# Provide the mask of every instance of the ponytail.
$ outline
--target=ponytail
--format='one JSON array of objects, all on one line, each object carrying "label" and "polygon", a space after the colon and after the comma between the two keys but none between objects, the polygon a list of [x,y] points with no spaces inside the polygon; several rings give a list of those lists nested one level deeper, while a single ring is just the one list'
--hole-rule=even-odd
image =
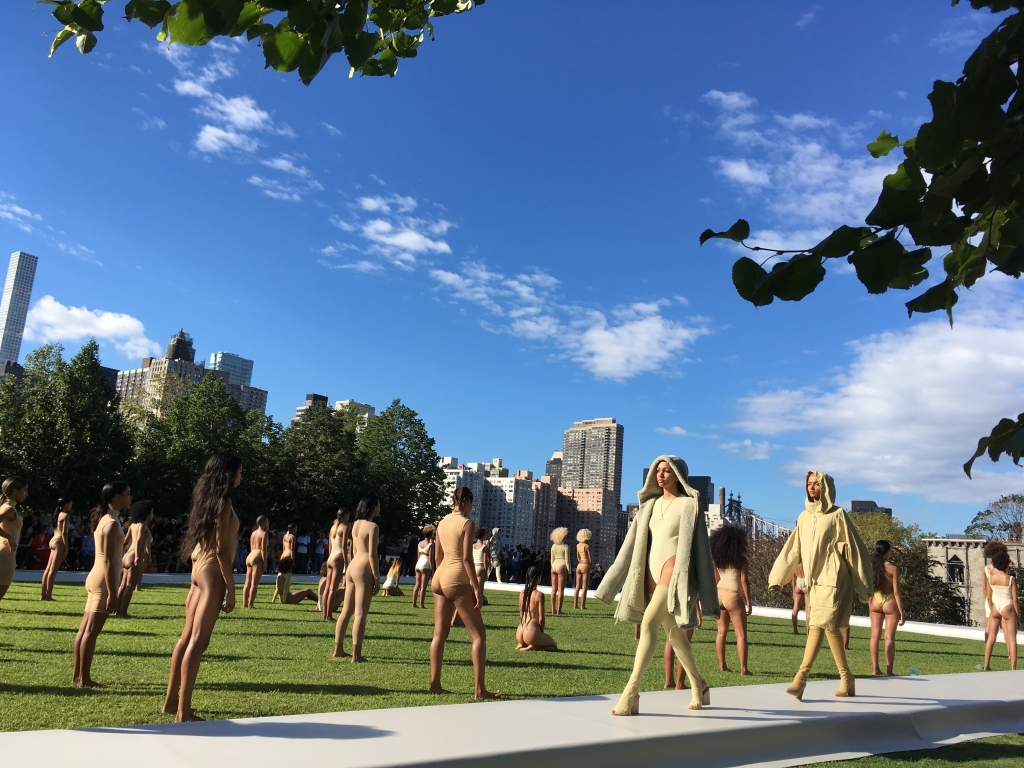
[{"label": "ponytail", "polygon": [[28,486],[28,481],[18,476],[9,476],[0,487],[0,503],[9,503],[14,504],[10,497],[10,492],[20,490]]},{"label": "ponytail", "polygon": [[90,521],[91,531],[95,532],[101,519],[107,511],[114,498],[124,493],[129,488],[128,484],[122,481],[113,481],[106,484],[101,491],[101,503],[95,507],[90,512]]},{"label": "ponytail", "polygon": [[891,550],[891,545],[889,541],[885,540],[880,540],[876,542],[875,551],[872,562],[873,588],[875,591],[879,591],[884,587],[886,580],[885,557]]},{"label": "ponytail", "polygon": [[51,526],[56,529],[60,513],[64,506],[72,502],[72,499],[65,497],[60,497],[57,502],[55,511],[54,511],[51,522]]}]

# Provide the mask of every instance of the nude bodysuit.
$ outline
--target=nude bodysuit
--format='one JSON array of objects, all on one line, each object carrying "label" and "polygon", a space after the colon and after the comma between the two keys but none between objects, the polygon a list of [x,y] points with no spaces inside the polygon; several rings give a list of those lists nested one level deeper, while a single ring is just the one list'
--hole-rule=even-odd
[{"label": "nude bodysuit", "polygon": [[563,543],[561,544],[553,544],[551,548],[551,570],[556,571],[568,567],[568,560],[569,554],[567,545]]},{"label": "nude bodysuit", "polygon": [[[205,567],[217,561],[216,533],[207,546],[197,545],[192,554],[193,562],[192,570],[193,578]],[[228,538],[229,556],[227,561],[233,563],[237,552],[237,533],[239,525],[239,520],[232,508],[231,521],[229,525]]]},{"label": "nude bodysuit", "polygon": [[0,523],[0,526],[11,540],[0,539],[0,586],[8,586],[12,583],[16,562],[16,552],[20,539],[23,523],[23,519],[12,506],[14,513],[13,517]]},{"label": "nude bodysuit", "polygon": [[676,498],[666,503],[663,497],[655,501],[649,525],[651,536],[651,544],[648,559],[648,566],[653,579],[659,581],[665,562],[677,555],[680,521],[680,508],[675,504]]},{"label": "nude bodysuit", "polygon": [[468,518],[457,512],[452,512],[438,524],[436,535],[441,544],[444,554],[444,558],[435,573],[432,582],[432,591],[437,593],[454,587],[471,584],[464,564],[463,541],[463,534]]},{"label": "nude bodysuit", "polygon": [[106,554],[103,531],[108,524],[112,524],[114,533],[113,550],[116,556],[112,557],[113,581],[116,585],[120,582],[122,574],[122,559],[120,555],[124,545],[124,534],[117,518],[107,512],[100,520],[94,532],[95,552],[94,564],[86,580],[87,601],[85,607],[85,612],[105,613],[108,597],[104,575]]}]

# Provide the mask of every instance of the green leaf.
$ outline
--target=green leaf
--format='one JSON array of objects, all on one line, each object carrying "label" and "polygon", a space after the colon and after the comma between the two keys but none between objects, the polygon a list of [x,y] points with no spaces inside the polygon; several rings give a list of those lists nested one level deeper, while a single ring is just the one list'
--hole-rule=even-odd
[{"label": "green leaf", "polygon": [[874,141],[868,144],[867,148],[869,152],[873,157],[878,158],[888,155],[892,150],[901,145],[898,137],[890,134],[884,129]]},{"label": "green leaf", "polygon": [[181,0],[173,15],[167,16],[167,24],[171,42],[192,46],[201,46],[207,44],[217,33],[208,25],[200,0]]},{"label": "green leaf", "polygon": [[799,301],[811,293],[824,278],[826,273],[820,257],[803,254],[798,254],[787,261],[776,264],[759,287],[760,290],[767,290],[783,301]]},{"label": "green leaf", "polygon": [[859,248],[863,239],[871,234],[871,229],[864,227],[853,227],[842,225],[810,250],[811,254],[825,258],[832,258],[844,256]]},{"label": "green leaf", "polygon": [[950,323],[952,327],[952,308],[959,301],[954,285],[949,278],[927,290],[919,296],[906,303],[909,317],[915,312],[926,313],[941,310],[945,310],[949,318]]},{"label": "green leaf", "polygon": [[293,71],[298,68],[305,52],[306,42],[305,37],[291,30],[278,27],[265,35],[263,39],[264,54],[267,65],[278,71],[285,72]]},{"label": "green leaf", "polygon": [[163,23],[166,16],[171,9],[171,3],[166,0],[132,0],[125,6],[125,17],[127,21],[137,20],[151,28]]},{"label": "green leaf", "polygon": [[864,248],[847,257],[849,262],[855,267],[858,278],[871,294],[880,294],[887,291],[892,281],[898,277],[901,271],[901,258],[905,251],[904,246],[896,240],[893,233]]},{"label": "green leaf", "polygon": [[929,277],[929,272],[924,266],[932,257],[931,249],[926,247],[910,251],[904,251],[900,259],[900,268],[898,274],[889,282],[889,288],[901,290],[907,290],[920,284]]},{"label": "green leaf", "polygon": [[732,274],[733,283],[741,297],[756,306],[765,306],[771,304],[774,299],[770,292],[757,289],[767,276],[767,272],[756,262],[749,258],[743,257],[734,263]]},{"label": "green leaf", "polygon": [[885,177],[882,191],[875,206],[865,219],[866,224],[887,228],[892,228],[906,224],[919,218],[921,213],[922,198],[926,185],[916,162],[909,157],[897,169],[897,171]]},{"label": "green leaf", "polygon": [[97,42],[96,35],[89,31],[86,31],[77,35],[76,44],[80,52],[84,54],[88,53],[93,50]]},{"label": "green leaf", "polygon": [[76,36],[75,33],[70,27],[66,27],[59,32],[58,32],[51,46],[49,55],[52,56],[55,50],[61,46],[65,42]]},{"label": "green leaf", "polygon": [[1016,422],[1007,418],[1002,419],[992,430],[989,436],[980,439],[975,453],[963,466],[965,473],[970,477],[974,461],[987,452],[992,461],[997,461],[1002,453],[1011,457],[1014,463],[1019,465],[1020,459],[1024,452],[1024,412],[1018,416]]},{"label": "green leaf", "polygon": [[727,230],[723,232],[715,232],[710,229],[705,230],[700,236],[699,241],[702,246],[707,240],[714,238],[721,238],[739,242],[743,241],[750,235],[750,228],[748,222],[742,219],[740,219]]},{"label": "green leaf", "polygon": [[368,32],[361,31],[345,40],[345,53],[351,67],[355,69],[360,69],[371,57],[380,39],[378,35]]},{"label": "green leaf", "polygon": [[917,135],[916,148],[922,167],[935,172],[946,165],[955,161],[964,144],[964,134],[954,114],[956,103],[956,87],[951,83],[943,81],[935,81],[932,92],[928,97],[933,109],[933,119],[921,126]]},{"label": "green leaf", "polygon": [[396,74],[398,67],[398,59],[394,51],[389,48],[381,52],[377,60],[382,72],[392,77]]}]

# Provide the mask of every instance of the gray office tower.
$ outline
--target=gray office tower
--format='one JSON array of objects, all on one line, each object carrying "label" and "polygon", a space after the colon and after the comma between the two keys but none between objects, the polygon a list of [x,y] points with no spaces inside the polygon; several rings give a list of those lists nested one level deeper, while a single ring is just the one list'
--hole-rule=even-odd
[{"label": "gray office tower", "polygon": [[0,308],[0,367],[6,362],[18,363],[21,347],[38,258],[22,251],[12,253]]}]

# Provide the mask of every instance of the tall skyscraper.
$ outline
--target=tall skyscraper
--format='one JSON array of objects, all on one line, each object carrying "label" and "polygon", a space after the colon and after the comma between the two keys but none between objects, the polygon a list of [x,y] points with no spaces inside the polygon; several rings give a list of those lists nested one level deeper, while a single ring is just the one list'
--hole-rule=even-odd
[{"label": "tall skyscraper", "polygon": [[7,362],[18,363],[20,352],[38,258],[33,255],[17,250],[11,256],[0,308],[0,366]]},{"label": "tall skyscraper", "polygon": [[181,330],[173,336],[167,348],[165,355],[165,359],[172,360],[182,360],[195,364],[195,352],[192,337]]},{"label": "tall skyscraper", "polygon": [[226,371],[229,375],[228,383],[241,385],[247,387],[251,386],[254,361],[229,352],[215,352],[210,354],[209,363],[209,370]]},{"label": "tall skyscraper", "polygon": [[560,485],[563,471],[563,451],[554,451],[551,458],[546,462],[544,475],[550,477],[553,483],[556,487]]},{"label": "tall skyscraper", "polygon": [[613,492],[617,504],[620,500],[622,473],[623,425],[617,423],[613,417],[574,422],[571,429],[565,431],[562,458],[561,486],[567,488],[602,488]]}]

